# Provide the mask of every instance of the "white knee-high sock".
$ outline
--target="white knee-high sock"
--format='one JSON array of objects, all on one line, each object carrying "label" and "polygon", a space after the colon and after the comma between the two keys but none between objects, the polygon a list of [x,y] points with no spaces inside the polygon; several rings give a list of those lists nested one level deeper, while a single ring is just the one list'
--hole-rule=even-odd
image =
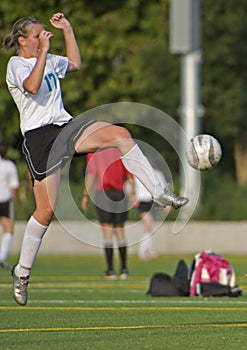
[{"label": "white knee-high sock", "polygon": [[28,222],[26,227],[22,244],[21,252],[19,262],[15,270],[16,274],[19,276],[28,276],[33,265],[41,244],[44,235],[48,227],[49,226],[44,226],[35,220],[33,215]]},{"label": "white knee-high sock", "polygon": [[153,197],[157,197],[163,193],[164,193],[164,189],[161,184],[151,165],[148,160],[144,155],[138,145],[136,144],[129,152],[121,157],[122,162],[128,171],[138,178],[151,194]]},{"label": "white knee-high sock", "polygon": [[13,234],[6,232],[4,232],[2,236],[1,247],[0,256],[0,260],[5,261],[6,261],[7,258],[9,254],[13,239]]}]

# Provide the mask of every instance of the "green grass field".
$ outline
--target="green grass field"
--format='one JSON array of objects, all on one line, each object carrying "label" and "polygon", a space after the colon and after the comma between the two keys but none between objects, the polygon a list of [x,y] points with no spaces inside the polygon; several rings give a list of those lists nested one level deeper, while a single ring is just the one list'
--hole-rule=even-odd
[{"label": "green grass field", "polygon": [[[146,295],[152,274],[156,272],[166,272],[173,275],[178,261],[182,257],[188,265],[192,261],[192,256],[162,256],[152,261],[141,261],[135,256],[129,256],[130,277],[126,280],[106,281],[100,276],[105,268],[105,263],[103,256],[38,256],[33,270],[29,288],[29,301],[26,307],[17,306],[12,296],[10,272],[5,270],[0,270],[0,350],[13,349],[17,350],[50,349],[105,349],[109,350],[168,349],[212,349],[216,350],[221,349],[246,349],[247,337],[247,279],[244,275],[247,271],[247,257],[239,256],[223,256],[231,261],[235,269],[237,277],[237,284],[243,288],[243,296],[238,298],[192,298],[188,297],[180,298],[153,298]],[[16,257],[11,256],[10,265],[16,261]]]}]

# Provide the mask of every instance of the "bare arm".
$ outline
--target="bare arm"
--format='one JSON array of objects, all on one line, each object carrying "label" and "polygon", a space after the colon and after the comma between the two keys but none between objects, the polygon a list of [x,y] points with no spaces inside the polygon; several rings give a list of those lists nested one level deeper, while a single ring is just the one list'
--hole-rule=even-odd
[{"label": "bare arm", "polygon": [[53,35],[52,33],[44,30],[42,30],[39,36],[40,48],[37,59],[36,63],[30,75],[24,80],[23,85],[24,89],[28,92],[33,94],[37,94],[41,85],[43,78],[45,66],[46,64],[47,54],[49,50],[50,46],[50,39]]},{"label": "bare arm", "polygon": [[63,30],[66,48],[66,55],[69,61],[67,72],[72,72],[80,70],[81,66],[81,56],[79,50],[74,33],[73,29],[70,23],[64,16],[62,13],[55,13],[50,20],[51,23],[55,28]]},{"label": "bare arm", "polygon": [[81,202],[82,209],[85,211],[89,209],[88,208],[89,194],[93,187],[95,182],[95,178],[94,175],[91,174],[87,174],[85,180],[85,187]]},{"label": "bare arm", "polygon": [[[39,50],[36,63],[31,73],[25,80],[23,83],[23,86],[26,91],[33,94],[37,94],[41,85],[43,78],[46,62],[47,56],[50,46],[50,40],[53,36],[52,33],[45,30],[42,30],[39,36],[40,49]],[[69,61],[68,65],[67,72],[73,72],[79,70],[81,67],[81,59],[79,50],[74,34],[72,27],[70,23],[64,16],[62,13],[58,13],[53,15],[53,16],[50,20],[51,23],[55,28],[63,30],[65,41],[66,51],[66,55]],[[26,40],[21,38],[20,40]]]},{"label": "bare arm", "polygon": [[11,192],[11,198],[14,199],[15,199],[16,193],[16,189],[13,189],[12,187]]},{"label": "bare arm", "polygon": [[134,177],[133,175],[129,174],[127,177],[129,185],[130,185],[129,192],[129,194],[128,192],[130,198],[131,204],[135,207],[139,205],[139,202],[136,197],[136,189]]}]

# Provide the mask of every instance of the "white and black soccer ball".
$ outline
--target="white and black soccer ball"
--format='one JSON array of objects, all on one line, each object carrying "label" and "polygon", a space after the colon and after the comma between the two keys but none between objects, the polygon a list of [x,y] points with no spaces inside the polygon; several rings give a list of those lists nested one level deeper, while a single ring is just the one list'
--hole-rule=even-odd
[{"label": "white and black soccer ball", "polygon": [[186,158],[190,166],[197,170],[204,170],[215,167],[221,159],[222,155],[222,149],[220,144],[218,140],[212,136],[207,134],[201,134],[192,138],[188,144],[186,148],[185,155],[186,153]]}]

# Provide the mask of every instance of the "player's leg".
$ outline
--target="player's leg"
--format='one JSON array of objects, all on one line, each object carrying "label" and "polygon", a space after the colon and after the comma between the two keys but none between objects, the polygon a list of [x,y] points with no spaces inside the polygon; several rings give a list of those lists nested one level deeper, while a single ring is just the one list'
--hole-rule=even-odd
[{"label": "player's leg", "polygon": [[119,277],[122,279],[126,279],[128,277],[127,258],[127,247],[124,230],[124,223],[119,223],[115,225],[115,231],[117,239],[118,244],[118,248],[120,260],[120,273]]},{"label": "player's leg", "polygon": [[152,232],[153,222],[153,217],[150,212],[142,212],[141,215],[140,214],[143,224],[144,228],[144,232],[147,234],[150,234]]},{"label": "player's leg", "polygon": [[142,221],[143,227],[144,233],[143,231],[142,241],[140,242],[139,251],[139,257],[142,259],[151,259],[157,256],[157,255],[153,248],[152,236],[153,222],[153,218],[152,214],[148,211],[144,211],[146,212],[141,212],[140,215]]},{"label": "player's leg", "polygon": [[36,207],[33,216],[41,225],[48,226],[50,223],[53,216],[56,205],[57,199],[58,190],[60,179],[60,169],[55,172],[44,179],[40,181],[35,180],[34,187],[34,192]]},{"label": "player's leg", "polygon": [[40,181],[35,180],[34,185],[34,192],[36,204],[36,208],[33,214],[27,223],[24,234],[20,256],[18,264],[13,267],[12,271],[14,295],[16,301],[21,305],[25,305],[27,302],[27,287],[30,273],[41,244],[44,235],[52,218],[56,203],[59,178],[59,171]]},{"label": "player's leg", "polygon": [[76,143],[75,148],[77,153],[93,152],[101,148],[112,147],[118,148],[123,163],[129,172],[136,176],[144,185],[152,195],[155,202],[159,205],[163,207],[167,205],[171,205],[175,208],[179,208],[187,203],[188,199],[184,197],[179,197],[164,189],[149,162],[138,146],[131,137],[130,133],[125,128],[103,122],[96,122],[86,128]]},{"label": "player's leg", "polygon": [[114,229],[113,224],[109,223],[101,223],[101,227],[103,232],[104,242],[104,249],[105,257],[107,265],[107,269],[104,274],[105,279],[106,278],[113,279],[117,278],[114,270],[113,261],[114,250],[113,245],[113,237]]},{"label": "player's leg", "polygon": [[89,152],[93,152],[101,148],[115,147],[119,149],[120,155],[126,154],[135,144],[134,140],[132,139],[130,134],[126,128],[114,125],[109,123],[103,122],[95,122],[87,127],[77,141],[75,147],[76,152],[80,153]]},{"label": "player's leg", "polygon": [[106,195],[104,191],[96,191],[95,200],[95,207],[97,214],[98,219],[103,233],[104,248],[104,252],[107,265],[107,269],[103,276],[109,279],[115,279],[116,275],[114,269],[114,263],[113,261],[114,257],[113,238],[114,232],[113,219],[113,215],[111,209],[111,202],[110,198]]},{"label": "player's leg", "polygon": [[120,271],[119,275],[120,279],[125,279],[128,277],[127,258],[127,244],[125,235],[125,231],[124,227],[128,217],[128,200],[126,195],[124,191],[113,191],[112,194],[112,211],[114,211],[114,221],[115,233],[117,240],[119,254],[120,262]]},{"label": "player's leg", "polygon": [[7,259],[9,255],[13,240],[13,238],[14,220],[12,218],[3,216],[5,217],[0,217],[0,223],[1,221],[3,231],[1,240],[0,249],[0,269],[3,268],[7,268],[8,266]]}]

